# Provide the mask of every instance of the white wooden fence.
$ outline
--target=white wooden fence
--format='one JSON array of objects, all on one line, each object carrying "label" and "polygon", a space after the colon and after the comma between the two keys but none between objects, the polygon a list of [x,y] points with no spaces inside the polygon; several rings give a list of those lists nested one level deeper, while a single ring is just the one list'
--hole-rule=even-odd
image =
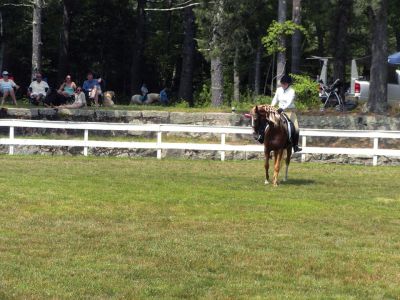
[{"label": "white wooden fence", "polygon": [[[8,120],[4,119],[0,121],[0,127],[9,127],[9,138],[4,138],[0,139],[0,145],[9,145],[9,154],[14,155],[14,146],[30,146],[79,147],[83,147],[83,154],[87,157],[89,148],[109,148],[132,149],[152,149],[157,150],[157,158],[162,159],[162,150],[173,149],[189,150],[212,151],[219,151],[221,155],[221,160],[225,160],[225,151],[252,152],[263,152],[263,145],[233,145],[225,143],[227,134],[236,134],[251,135],[253,130],[249,127],[231,127],[154,124],[139,125],[115,123],[99,123],[52,121],[18,120]],[[306,158],[306,154],[344,154],[368,157],[372,157],[373,161],[373,165],[377,165],[378,160],[378,156],[396,157],[400,157],[400,150],[394,149],[379,149],[379,139],[400,139],[400,131],[364,131],[342,130],[308,129],[301,129],[303,151],[301,153],[303,162]],[[15,128],[33,128],[66,129],[83,130],[83,136],[81,140],[35,139],[15,138]],[[157,142],[137,142],[107,141],[89,140],[89,132],[93,130],[100,131],[118,131],[157,132]],[[307,137],[335,137],[358,138],[369,138],[373,140],[373,148],[353,148],[323,147],[307,147]],[[220,135],[220,144],[180,143],[171,143],[163,142],[163,133],[167,132],[184,133],[204,133]]]}]

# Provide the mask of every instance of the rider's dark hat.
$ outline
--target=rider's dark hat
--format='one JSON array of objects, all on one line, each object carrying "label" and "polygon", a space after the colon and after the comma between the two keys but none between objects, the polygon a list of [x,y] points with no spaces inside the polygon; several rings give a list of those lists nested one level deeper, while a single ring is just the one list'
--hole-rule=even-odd
[{"label": "rider's dark hat", "polygon": [[282,77],[280,81],[282,83],[286,83],[290,85],[291,83],[292,85],[292,80],[291,76],[287,75],[286,75],[282,76]]}]

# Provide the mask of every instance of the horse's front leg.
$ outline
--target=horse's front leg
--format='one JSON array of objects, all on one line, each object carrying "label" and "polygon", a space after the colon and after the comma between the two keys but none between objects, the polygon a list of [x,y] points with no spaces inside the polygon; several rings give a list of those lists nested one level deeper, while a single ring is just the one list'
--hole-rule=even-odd
[{"label": "horse's front leg", "polygon": [[265,185],[268,185],[269,183],[269,167],[270,153],[269,149],[265,149],[265,175],[266,173]]},{"label": "horse's front leg", "polygon": [[278,179],[280,168],[282,158],[283,154],[283,150],[278,150],[274,152],[275,159],[274,164],[274,169],[273,184],[274,186],[278,186]]}]

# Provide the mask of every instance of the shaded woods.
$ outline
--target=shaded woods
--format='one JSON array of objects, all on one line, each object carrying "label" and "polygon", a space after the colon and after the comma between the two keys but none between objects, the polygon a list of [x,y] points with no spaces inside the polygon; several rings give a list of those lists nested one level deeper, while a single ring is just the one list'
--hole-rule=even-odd
[{"label": "shaded woods", "polygon": [[[368,106],[372,112],[385,110],[385,103],[379,104],[384,97],[385,76],[377,76],[385,71],[386,62],[382,62],[389,52],[399,50],[400,40],[398,11],[394,0],[373,0],[369,1],[353,0],[316,1],[308,0],[245,0],[231,1],[223,0],[207,1],[166,0],[162,1],[138,0],[98,0],[33,0],[0,0],[0,68],[9,70],[23,87],[27,87],[35,70],[41,70],[51,86],[58,86],[67,73],[80,83],[84,80],[86,71],[91,70],[105,79],[106,87],[116,92],[120,103],[139,92],[142,83],[146,83],[150,91],[157,92],[168,86],[175,101],[187,101],[189,105],[210,104],[217,106],[245,99],[261,94],[270,94],[280,76],[285,73],[305,74],[315,78],[320,68],[319,63],[305,59],[313,55],[333,57],[331,74],[336,78],[346,79],[351,58],[372,55],[372,60],[371,77],[375,78],[378,104]],[[281,36],[279,42],[285,49],[270,54],[261,42],[273,20],[283,23],[288,20],[304,28],[304,33],[296,30],[294,34]]]}]

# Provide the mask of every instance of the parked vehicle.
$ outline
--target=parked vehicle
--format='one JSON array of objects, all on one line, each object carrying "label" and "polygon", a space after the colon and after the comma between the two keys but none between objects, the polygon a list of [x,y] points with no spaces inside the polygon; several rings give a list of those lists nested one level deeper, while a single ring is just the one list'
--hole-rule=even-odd
[{"label": "parked vehicle", "polygon": [[[389,65],[388,70],[388,102],[390,103],[396,102],[396,103],[400,102],[400,70],[397,69],[396,65],[398,66],[400,63],[400,53],[397,53],[389,56],[388,61]],[[349,95],[351,97],[353,97],[360,101],[364,102],[368,100],[369,92],[369,88],[370,82],[365,79],[360,79],[358,73],[356,60],[353,60],[351,68],[351,87]]]},{"label": "parked vehicle", "polygon": [[[388,77],[388,102],[399,102],[400,100],[400,70],[395,70],[395,73]],[[354,97],[358,99],[360,101],[368,101],[370,81],[361,80],[354,80]]]}]

